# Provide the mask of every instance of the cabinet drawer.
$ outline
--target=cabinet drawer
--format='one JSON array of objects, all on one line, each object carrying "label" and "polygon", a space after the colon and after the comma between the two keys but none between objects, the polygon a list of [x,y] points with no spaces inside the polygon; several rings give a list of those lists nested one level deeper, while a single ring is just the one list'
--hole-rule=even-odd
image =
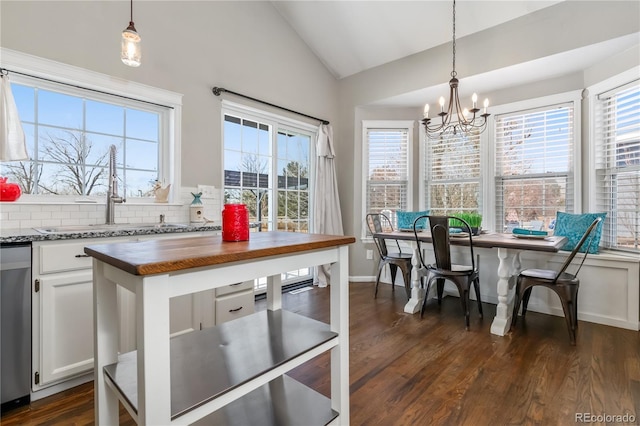
[{"label": "cabinet drawer", "polygon": [[215,289],[215,293],[216,297],[238,292],[245,291],[253,288],[254,281],[252,279],[251,281],[247,281],[240,283],[222,287]]},{"label": "cabinet drawer", "polygon": [[43,243],[34,245],[34,249],[37,247],[37,254],[34,250],[34,265],[41,274],[72,271],[92,268],[92,258],[84,253],[84,247],[90,245],[125,241],[122,239],[100,238],[102,239],[83,239],[70,242],[50,243]]},{"label": "cabinet drawer", "polygon": [[253,290],[249,290],[244,292],[232,294],[224,297],[216,298],[215,305],[216,324],[218,324],[234,319],[242,317],[249,314],[254,313],[255,303]]},{"label": "cabinet drawer", "polygon": [[84,247],[88,244],[85,242],[76,242],[72,243],[44,245],[39,247],[40,261],[39,271],[42,274],[57,272],[70,271],[84,269],[90,269],[92,266],[92,258],[84,253]]}]

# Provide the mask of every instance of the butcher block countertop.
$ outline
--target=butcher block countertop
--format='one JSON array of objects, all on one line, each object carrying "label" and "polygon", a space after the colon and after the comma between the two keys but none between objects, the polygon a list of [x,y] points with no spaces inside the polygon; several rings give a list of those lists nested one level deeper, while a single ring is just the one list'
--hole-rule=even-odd
[{"label": "butcher block countertop", "polygon": [[355,243],[355,237],[285,232],[273,232],[252,232],[248,241],[236,242],[224,242],[221,236],[202,236],[148,241],[90,245],[84,248],[85,253],[108,264],[134,275],[148,275],[172,272],[192,268],[256,259],[269,256],[284,255],[302,250],[312,250]]}]

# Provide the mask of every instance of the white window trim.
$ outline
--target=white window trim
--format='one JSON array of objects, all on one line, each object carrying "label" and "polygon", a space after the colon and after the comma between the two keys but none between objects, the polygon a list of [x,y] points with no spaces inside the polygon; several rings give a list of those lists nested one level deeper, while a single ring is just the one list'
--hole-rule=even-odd
[{"label": "white window trim", "polygon": [[[407,172],[408,177],[407,198],[407,203],[408,209],[413,207],[413,182],[415,179],[413,172],[413,140],[415,124],[415,120],[362,120],[362,177],[361,186],[362,190],[361,199],[361,210],[365,216],[368,213],[366,204],[367,196],[366,192],[367,188],[368,162],[368,152],[367,129],[374,128],[408,129],[408,148],[407,155],[408,159]],[[363,215],[361,230],[361,239],[364,243],[373,241],[371,237],[367,235],[367,226]]]},{"label": "white window trim", "polygon": [[[490,109],[491,115],[488,120],[488,127],[484,135],[487,149],[486,158],[481,156],[481,160],[486,160],[487,167],[483,171],[483,177],[485,184],[486,203],[484,203],[483,210],[483,223],[493,227],[496,222],[495,193],[496,189],[495,180],[495,117],[498,115],[563,103],[572,102],[574,106],[574,123],[573,134],[574,138],[573,155],[573,163],[574,167],[573,174],[574,183],[573,187],[574,213],[581,213],[582,204],[581,157],[582,148],[581,112],[582,89],[568,92],[495,106]],[[481,136],[481,150],[482,148],[483,140]]]},{"label": "white window trim", "polygon": [[[170,135],[163,135],[169,141],[160,151],[160,167],[163,172],[164,180],[172,184],[173,200],[179,199],[179,189],[181,185],[181,130],[182,94],[138,83],[55,61],[0,47],[0,56],[2,60],[2,67],[9,69],[11,79],[11,71],[18,72],[66,84],[126,97],[167,106],[171,108],[168,113],[169,121],[168,126]],[[28,197],[23,195],[24,201],[37,202],[39,196]],[[67,201],[65,196],[56,196],[56,200]],[[78,197],[71,197],[70,201]]]},{"label": "white window trim", "polygon": [[[587,164],[588,170],[596,170],[596,148],[595,144],[596,132],[596,105],[598,95],[630,82],[637,80],[640,73],[640,66],[637,66],[610,78],[595,84],[587,88],[588,94],[589,121],[588,138],[588,153]],[[589,173],[587,183],[587,199],[584,203],[589,211],[594,211],[597,209],[596,202],[596,180],[595,173]]]},{"label": "white window trim", "polygon": [[[267,124],[276,129],[289,126],[293,130],[297,130],[310,133],[312,142],[310,148],[310,167],[309,174],[311,183],[309,193],[310,193],[309,206],[309,230],[313,229],[315,208],[314,201],[315,184],[317,165],[316,145],[319,126],[315,126],[307,123],[282,116],[230,101],[222,100],[221,116],[220,139],[222,142],[220,145],[220,158],[224,159],[224,118],[226,114],[237,114],[244,119],[248,119],[253,120]],[[277,212],[277,197],[270,197],[269,211]],[[221,175],[222,189],[224,192],[224,160],[221,161]],[[276,156],[272,156],[272,162],[271,167],[275,170],[277,160]],[[270,227],[274,224],[270,219],[269,225]],[[274,143],[273,140],[270,142],[272,147]]]}]

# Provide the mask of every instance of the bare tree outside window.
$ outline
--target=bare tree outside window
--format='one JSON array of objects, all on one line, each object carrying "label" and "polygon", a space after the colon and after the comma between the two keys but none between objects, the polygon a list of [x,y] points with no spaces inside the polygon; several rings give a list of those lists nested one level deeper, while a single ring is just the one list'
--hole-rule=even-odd
[{"label": "bare tree outside window", "polygon": [[[57,134],[47,134],[43,136],[40,145],[43,151],[39,161],[30,160],[6,165],[7,173],[12,179],[20,185],[24,194],[78,195],[88,195],[103,194],[106,183],[106,168],[108,151],[97,155],[97,160],[92,160],[93,164],[88,164],[88,160],[95,149],[92,143],[82,131],[63,131]],[[48,169],[50,173],[43,173]]]}]

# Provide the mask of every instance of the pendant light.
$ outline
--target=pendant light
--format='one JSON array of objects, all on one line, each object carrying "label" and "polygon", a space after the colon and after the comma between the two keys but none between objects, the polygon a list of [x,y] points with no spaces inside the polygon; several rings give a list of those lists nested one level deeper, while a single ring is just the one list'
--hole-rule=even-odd
[{"label": "pendant light", "polygon": [[462,110],[458,94],[458,88],[459,82],[455,68],[456,43],[455,32],[455,0],[453,2],[453,67],[449,83],[450,89],[449,105],[445,110],[445,98],[441,96],[439,100],[440,110],[436,115],[440,117],[440,122],[432,123],[429,117],[429,104],[425,104],[422,122],[426,133],[429,138],[438,139],[442,134],[449,133],[466,133],[475,130],[481,133],[486,129],[488,116],[487,109],[489,102],[486,98],[484,102],[482,114],[477,115],[481,110],[477,106],[477,95],[474,93],[472,97],[472,108]]},{"label": "pendant light", "polygon": [[131,19],[127,28],[122,32],[121,53],[121,59],[124,64],[133,67],[138,67],[141,63],[141,38],[135,28],[133,20],[133,0],[130,0]]}]

